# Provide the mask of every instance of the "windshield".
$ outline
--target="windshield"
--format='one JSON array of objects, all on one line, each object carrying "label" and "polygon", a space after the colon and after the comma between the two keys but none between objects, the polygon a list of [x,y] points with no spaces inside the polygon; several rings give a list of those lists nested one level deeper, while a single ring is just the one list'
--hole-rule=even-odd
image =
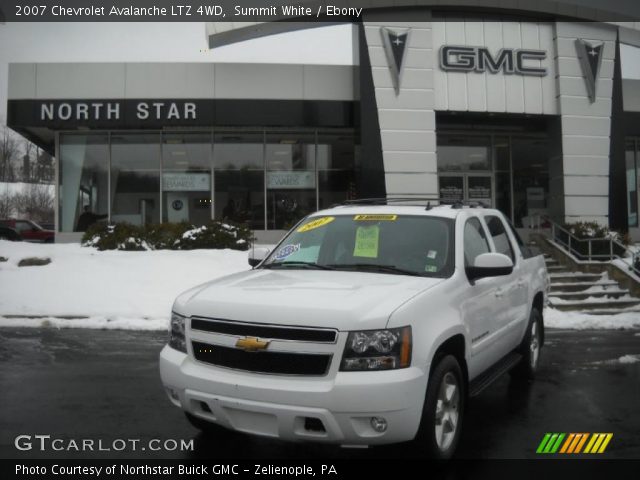
[{"label": "windshield", "polygon": [[348,270],[435,277],[449,277],[453,271],[453,236],[454,220],[437,217],[388,214],[362,214],[357,215],[315,216],[305,220],[287,236],[260,267],[265,268],[305,268],[339,270]]}]

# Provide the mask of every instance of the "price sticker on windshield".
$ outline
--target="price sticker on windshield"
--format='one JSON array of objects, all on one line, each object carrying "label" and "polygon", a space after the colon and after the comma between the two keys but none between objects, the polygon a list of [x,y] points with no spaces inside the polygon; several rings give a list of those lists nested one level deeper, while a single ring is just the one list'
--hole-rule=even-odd
[{"label": "price sticker on windshield", "polygon": [[298,233],[302,233],[307,232],[314,229],[319,228],[332,222],[336,217],[323,217],[318,219],[311,221],[303,225],[296,230]]},{"label": "price sticker on windshield", "polygon": [[353,257],[378,258],[379,234],[379,228],[376,224],[371,226],[361,226],[357,228],[355,242]]},{"label": "price sticker on windshield", "polygon": [[354,216],[354,221],[393,221],[397,220],[398,215],[390,214],[363,214]]}]

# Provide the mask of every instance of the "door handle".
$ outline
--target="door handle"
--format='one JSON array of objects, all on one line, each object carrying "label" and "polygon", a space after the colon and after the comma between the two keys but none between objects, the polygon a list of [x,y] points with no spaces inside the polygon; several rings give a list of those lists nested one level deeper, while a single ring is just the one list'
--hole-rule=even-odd
[{"label": "door handle", "polygon": [[504,294],[504,290],[501,288],[497,289],[496,289],[494,293],[495,297],[499,298],[503,296]]}]

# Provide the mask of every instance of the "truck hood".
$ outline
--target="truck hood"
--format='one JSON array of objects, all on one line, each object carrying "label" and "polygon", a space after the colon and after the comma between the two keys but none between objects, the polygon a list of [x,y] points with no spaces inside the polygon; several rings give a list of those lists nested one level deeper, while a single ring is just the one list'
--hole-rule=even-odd
[{"label": "truck hood", "polygon": [[292,270],[270,270],[258,269],[221,278],[194,288],[180,295],[173,306],[177,313],[189,316],[198,316],[247,322],[331,328],[347,330],[384,328],[392,312],[416,295],[440,283],[444,279],[362,272],[340,271]]}]

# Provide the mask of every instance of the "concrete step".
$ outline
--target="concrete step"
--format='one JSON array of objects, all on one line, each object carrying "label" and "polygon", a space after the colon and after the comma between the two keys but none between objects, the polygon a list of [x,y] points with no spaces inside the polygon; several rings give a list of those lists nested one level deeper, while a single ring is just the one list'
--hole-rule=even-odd
[{"label": "concrete step", "polygon": [[581,282],[565,282],[551,283],[550,288],[551,294],[557,291],[568,292],[579,292],[596,286],[606,288],[618,287],[618,282],[611,280],[605,280],[607,281],[589,282],[585,281]]},{"label": "concrete step", "polygon": [[630,307],[640,307],[640,299],[634,298],[627,298],[611,299],[607,301],[592,301],[588,300],[566,301],[554,302],[550,296],[549,301],[550,306],[558,310],[565,311],[579,311],[606,310],[615,311],[616,313],[620,313]]},{"label": "concrete step", "polygon": [[593,315],[614,315],[622,313],[638,313],[640,316],[640,307],[632,307],[630,308],[612,308],[592,309],[588,311],[588,314]]},{"label": "concrete step", "polygon": [[565,283],[569,282],[573,283],[578,282],[595,282],[601,278],[603,274],[597,273],[569,272],[560,272],[556,273],[550,273],[549,277],[552,284],[559,283]]},{"label": "concrete step", "polygon": [[545,261],[546,265],[555,265],[559,264],[558,260],[557,260],[553,258],[546,258],[545,256]]},{"label": "concrete step", "polygon": [[623,296],[629,294],[629,289],[611,288],[597,291],[579,292],[552,292],[548,295],[551,302],[553,298],[558,298],[564,300],[575,300],[586,299],[591,297],[598,298],[618,298]]},{"label": "concrete step", "polygon": [[547,265],[547,269],[548,273],[555,273],[570,272],[570,271],[567,266],[561,265]]}]

